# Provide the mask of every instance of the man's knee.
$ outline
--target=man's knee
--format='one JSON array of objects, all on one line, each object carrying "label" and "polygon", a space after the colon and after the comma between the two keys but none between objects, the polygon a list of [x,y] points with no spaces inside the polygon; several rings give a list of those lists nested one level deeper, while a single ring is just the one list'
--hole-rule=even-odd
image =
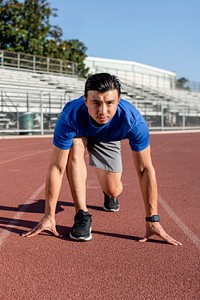
[{"label": "man's knee", "polygon": [[82,138],[75,138],[74,140],[73,138],[73,143],[71,148],[70,151],[67,165],[67,169],[68,169],[74,166],[82,165],[84,162],[84,157],[86,145],[87,144],[85,140]]},{"label": "man's knee", "polygon": [[87,138],[81,137],[83,138],[75,138],[73,139],[72,148],[80,148],[80,147],[85,149],[87,145]]},{"label": "man's knee", "polygon": [[114,183],[111,184],[106,186],[104,191],[108,196],[113,197],[117,197],[121,194],[123,190],[123,186],[121,180],[120,182]]},{"label": "man's knee", "polygon": [[85,138],[74,138],[73,141],[72,147],[70,151],[73,158],[74,159],[80,156],[83,156],[87,145],[87,139]]}]

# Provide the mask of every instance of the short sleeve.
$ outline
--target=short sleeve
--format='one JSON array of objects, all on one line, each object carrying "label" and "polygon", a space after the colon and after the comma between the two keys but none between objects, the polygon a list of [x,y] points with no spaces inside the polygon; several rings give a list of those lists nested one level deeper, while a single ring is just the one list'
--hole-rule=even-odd
[{"label": "short sleeve", "polygon": [[76,133],[74,129],[72,127],[65,123],[64,119],[61,115],[56,124],[54,132],[53,144],[60,149],[65,150],[66,150],[70,149],[72,145],[73,139],[76,135]]},{"label": "short sleeve", "polygon": [[137,118],[135,123],[132,127],[128,134],[129,143],[132,150],[138,152],[139,152],[145,149],[149,146],[150,143],[149,138],[149,130],[146,122],[142,116],[138,114],[138,118]]}]

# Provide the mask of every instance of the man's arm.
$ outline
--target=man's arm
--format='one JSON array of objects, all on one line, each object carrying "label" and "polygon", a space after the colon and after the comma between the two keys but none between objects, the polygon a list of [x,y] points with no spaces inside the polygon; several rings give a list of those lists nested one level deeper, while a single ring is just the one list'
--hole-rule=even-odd
[{"label": "man's arm", "polygon": [[33,229],[26,233],[22,234],[23,236],[28,237],[32,237],[40,233],[45,230],[52,232],[53,234],[57,236],[59,235],[56,229],[55,215],[56,207],[59,195],[62,182],[63,175],[65,171],[69,153],[69,150],[62,150],[56,147],[54,147],[51,161],[49,166],[47,175],[46,179],[45,194],[45,213],[43,217],[39,223]]},{"label": "man's arm", "polygon": [[[158,215],[158,197],[157,184],[155,172],[152,162],[151,157],[150,150],[150,146],[143,151],[139,152],[132,151],[132,153],[139,180],[142,195],[144,202],[145,207],[146,217],[149,217],[154,215]],[[144,242],[150,237],[154,234],[160,236],[164,240],[171,244],[176,245],[181,245],[181,243],[175,240],[166,233],[159,222],[146,222],[146,234],[144,238],[139,241]]]}]

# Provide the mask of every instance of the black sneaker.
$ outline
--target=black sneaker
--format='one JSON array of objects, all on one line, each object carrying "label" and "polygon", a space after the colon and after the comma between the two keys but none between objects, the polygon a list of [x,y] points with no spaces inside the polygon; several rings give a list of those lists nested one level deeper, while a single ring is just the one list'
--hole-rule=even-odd
[{"label": "black sneaker", "polygon": [[86,212],[82,210],[79,210],[77,214],[75,215],[74,220],[74,224],[71,230],[70,234],[70,238],[79,241],[88,241],[92,239],[91,228],[92,219],[92,215],[89,214],[89,212]]},{"label": "black sneaker", "polygon": [[115,212],[119,211],[120,206],[119,205],[118,199],[117,198],[113,198],[104,193],[104,204],[103,209],[106,211]]}]

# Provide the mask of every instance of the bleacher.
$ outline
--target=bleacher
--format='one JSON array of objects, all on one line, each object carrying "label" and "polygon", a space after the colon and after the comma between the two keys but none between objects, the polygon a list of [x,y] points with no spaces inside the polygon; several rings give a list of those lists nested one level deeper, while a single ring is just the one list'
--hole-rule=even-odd
[{"label": "bleacher", "polygon": [[49,118],[51,124],[47,125],[48,129],[53,129],[58,116],[66,102],[78,97],[83,94],[83,89],[85,80],[74,76],[66,76],[44,73],[34,73],[34,72],[21,69],[9,68],[4,68],[0,67],[0,92],[1,97],[0,130],[6,129],[4,130],[13,129],[19,126],[18,121],[21,114],[28,112],[32,112],[34,115],[34,130],[40,127],[38,120],[41,113],[44,115],[45,121],[49,123]]},{"label": "bleacher", "polygon": [[116,74],[122,82],[124,98],[128,99],[144,116],[152,130],[178,129],[181,127],[182,129],[196,127],[200,127],[200,84],[196,83],[196,89],[193,89],[192,81],[188,87],[176,88],[176,73],[165,70],[161,70],[150,66],[146,66],[133,62],[123,61],[119,61],[111,59],[89,58],[89,62],[90,64],[96,72],[102,72],[106,71],[112,74]]},{"label": "bleacher", "polygon": [[10,106],[12,112],[17,107],[19,112],[26,111],[27,97],[35,99],[35,108],[40,109],[40,100],[41,94],[43,97],[43,102],[44,106],[49,106],[49,95],[51,98],[51,108],[52,112],[58,112],[61,107],[61,98],[63,103],[73,98],[80,96],[83,92],[84,80],[76,77],[68,76],[62,76],[51,74],[33,73],[35,72],[28,71],[4,68],[0,68],[0,85],[1,93],[5,94],[7,98],[7,103],[12,103],[14,107]]},{"label": "bleacher", "polygon": [[190,111],[190,116],[197,116],[200,112],[200,93],[194,92],[188,89],[173,89],[149,87],[142,85],[124,82],[123,83],[124,89],[126,90],[127,96],[132,100],[130,100],[133,105],[138,107],[143,114],[145,114],[145,110],[149,109],[148,110],[148,114],[153,116],[153,115],[157,114],[156,106],[162,105],[162,109],[166,109],[170,107],[170,113],[178,113],[186,107],[188,107]]},{"label": "bleacher", "polygon": [[[85,79],[78,78],[77,76],[68,76],[59,74],[34,72],[21,69],[0,67],[0,85],[1,99],[0,122],[0,130],[20,129],[19,116],[24,113],[31,112],[34,114],[34,125],[32,125],[35,130],[41,131],[41,122],[44,122],[44,127],[48,130],[52,130],[59,114],[66,102],[78,97],[83,94]],[[145,116],[151,127],[156,126],[164,122],[161,118],[165,118],[166,125],[171,126],[182,124],[186,113],[186,106],[190,117],[194,117],[199,119],[200,111],[200,94],[187,90],[159,88],[154,88],[126,81],[121,78],[122,86],[122,97],[126,99],[139,109],[141,113]],[[182,121],[179,120],[181,117]]]}]

